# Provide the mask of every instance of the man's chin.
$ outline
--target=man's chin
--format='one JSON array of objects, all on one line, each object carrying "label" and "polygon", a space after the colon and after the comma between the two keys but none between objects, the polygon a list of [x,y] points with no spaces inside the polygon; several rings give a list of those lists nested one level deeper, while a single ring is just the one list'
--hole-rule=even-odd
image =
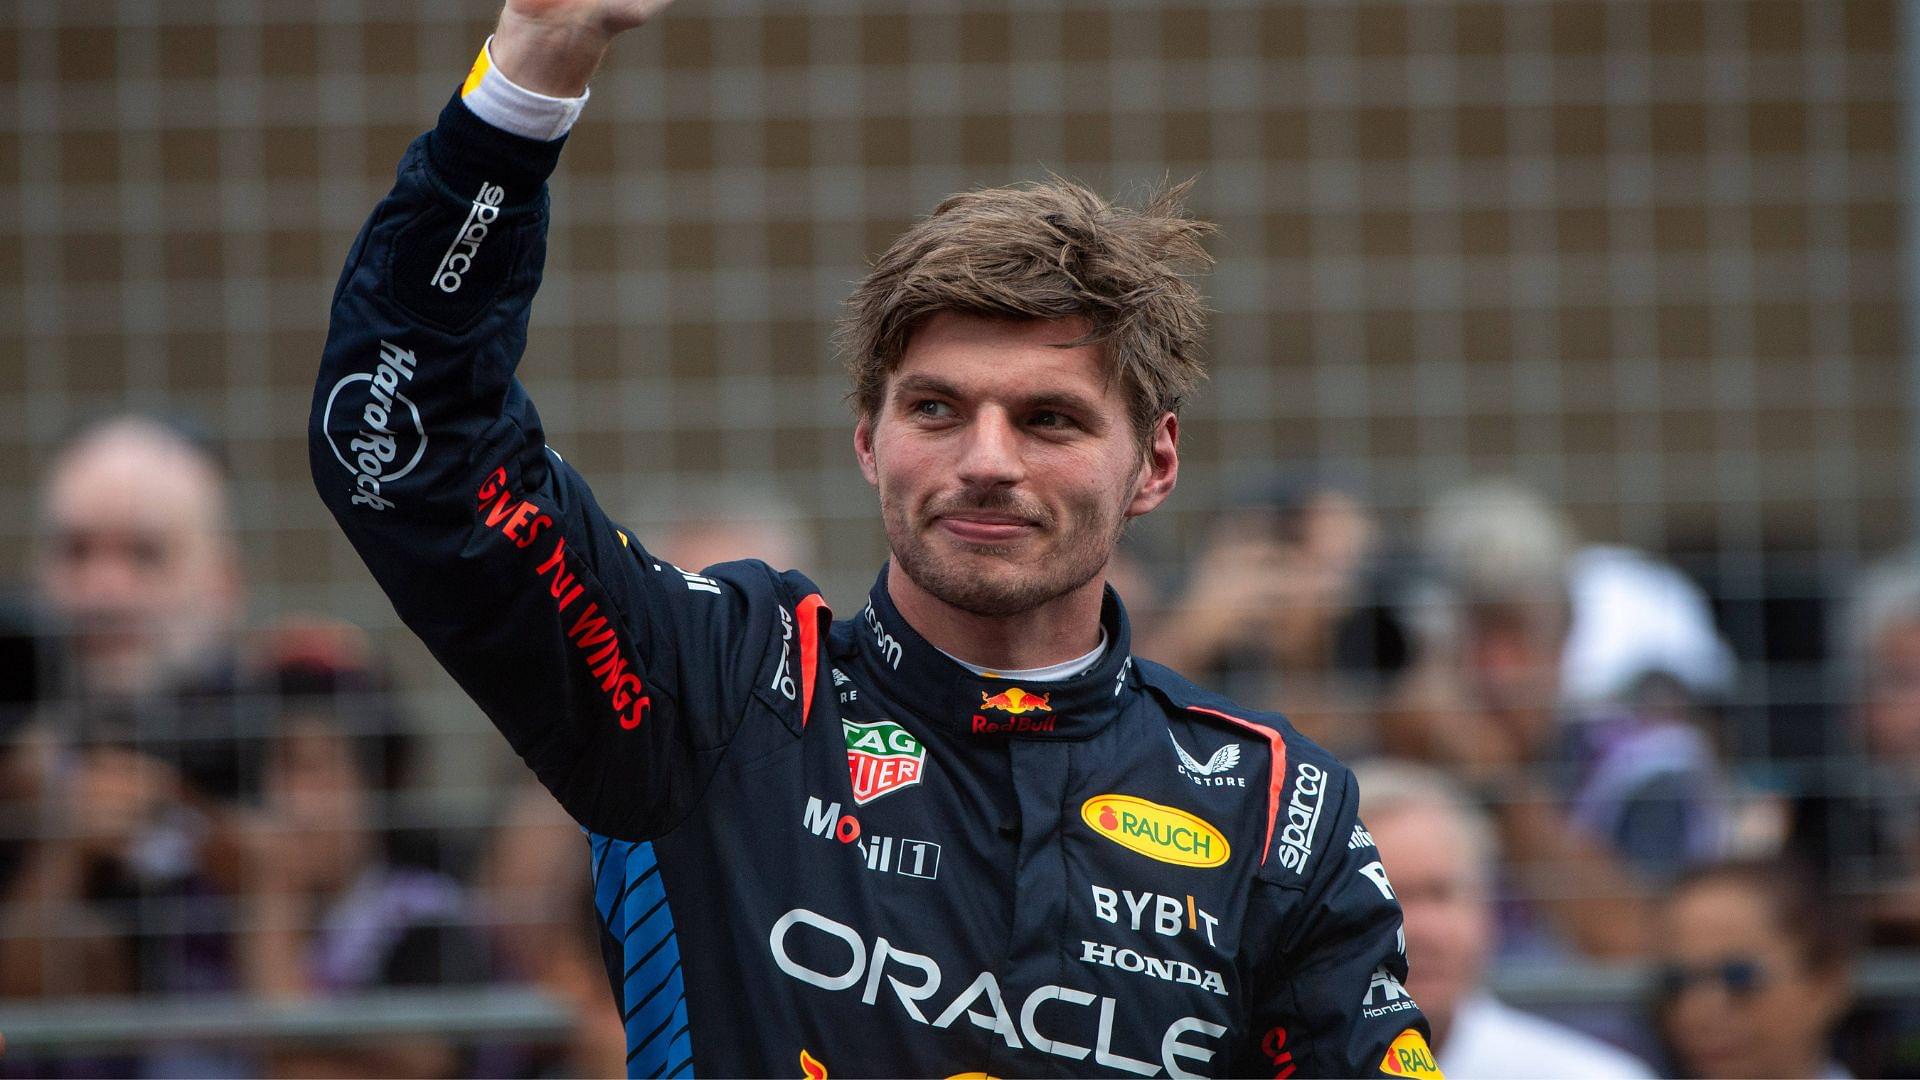
[{"label": "man's chin", "polygon": [[903,572],[919,589],[947,605],[979,616],[1000,617],[1024,613],[1052,598],[1038,571],[1013,553],[985,550],[968,544],[964,549],[950,549],[942,545],[938,550],[929,545],[911,553],[894,552],[894,557]]}]

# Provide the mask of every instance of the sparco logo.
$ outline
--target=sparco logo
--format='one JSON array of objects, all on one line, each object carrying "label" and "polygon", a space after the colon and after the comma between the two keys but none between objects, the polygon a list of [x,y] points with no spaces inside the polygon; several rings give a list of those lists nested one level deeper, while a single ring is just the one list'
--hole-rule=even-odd
[{"label": "sparco logo", "polygon": [[504,188],[483,181],[465,220],[431,276],[431,284],[448,294],[457,293],[463,282],[463,277],[471,268],[476,255],[498,213],[504,198]]},{"label": "sparco logo", "polygon": [[780,660],[769,687],[777,691],[790,701],[796,700],[798,692],[794,679],[790,676],[790,649],[794,633],[794,623],[792,617],[784,607],[775,607],[781,620]]},{"label": "sparco logo", "polygon": [[1214,752],[1205,763],[1200,762],[1185,750],[1169,730],[1169,737],[1177,752],[1181,773],[1197,786],[1245,786],[1245,778],[1226,775],[1238,766],[1242,752],[1238,745],[1229,744]]},{"label": "sparco logo", "polygon": [[1282,865],[1299,874],[1304,874],[1304,868],[1312,852],[1313,839],[1321,811],[1324,794],[1325,771],[1312,764],[1303,762],[1298,766],[1291,799],[1286,810],[1286,825],[1282,831],[1278,852]]},{"label": "sparco logo", "polygon": [[[321,422],[335,457],[354,479],[353,503],[382,511],[395,505],[382,494],[383,487],[412,473],[424,455],[427,439],[417,406],[398,389],[413,378],[417,360],[412,352],[382,340],[380,361],[372,372],[351,374],[340,379],[329,393]],[[347,428],[355,431],[342,448],[342,434]],[[337,409],[344,415],[337,429],[334,415]]]},{"label": "sparco logo", "polygon": [[[1152,1043],[1159,1025],[1136,1013],[1118,1018],[1122,1000],[1058,984],[1039,985],[1021,998],[1006,998],[993,971],[981,970],[954,993],[937,958],[903,949],[882,935],[869,943],[858,929],[808,909],[796,907],[780,916],[770,928],[768,942],[773,962],[786,976],[826,992],[856,992],[862,1005],[877,1006],[884,987],[896,1008],[914,1022],[943,1030],[963,1022],[991,1033],[1016,1052],[1025,1049],[1140,1076],[1197,1077],[1214,1062],[1218,1047],[1206,1043],[1228,1034],[1225,1026],[1191,1015],[1172,1020]],[[1129,1042],[1132,1053],[1159,1051],[1155,1061],[1132,1057],[1115,1044]]]}]

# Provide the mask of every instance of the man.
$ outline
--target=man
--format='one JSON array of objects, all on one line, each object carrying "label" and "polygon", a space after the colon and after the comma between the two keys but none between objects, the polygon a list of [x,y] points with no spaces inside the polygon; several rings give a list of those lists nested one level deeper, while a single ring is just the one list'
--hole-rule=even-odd
[{"label": "man", "polygon": [[1862,898],[1869,941],[1876,946],[1910,948],[1920,941],[1920,554],[1903,550],[1863,568],[1836,620],[1840,700],[1848,703],[1832,729],[1830,754],[1800,778],[1800,791],[1790,804],[1785,850],[1835,890]]},{"label": "man", "polygon": [[1284,701],[1293,724],[1330,748],[1358,748],[1372,742],[1371,702],[1388,672],[1369,653],[1377,652],[1368,636],[1373,627],[1367,596],[1379,531],[1369,510],[1337,484],[1321,478],[1302,477],[1271,481],[1258,494],[1220,515],[1192,565],[1185,589],[1143,644],[1143,650],[1178,670],[1200,672],[1199,680],[1245,700],[1264,703]]},{"label": "man", "polygon": [[836,623],[806,577],[745,561],[688,573],[652,556],[601,512],[579,476],[543,442],[538,418],[514,376],[543,251],[545,181],[606,45],[664,3],[512,0],[461,92],[403,161],[397,186],[352,247],[312,408],[312,464],[320,492],[400,611],[590,836],[610,976],[626,1027],[631,1075],[1301,1075],[1434,1075],[1417,1010],[1369,1019],[1362,1002],[1375,973],[1404,974],[1390,885],[1372,852],[1353,847],[1356,795],[1346,770],[1275,717],[1251,714],[1129,654],[1127,619],[1101,577],[1125,520],[1155,508],[1175,485],[1178,402],[1198,376],[1204,310],[1177,268],[1204,261],[1196,224],[1169,198],[1133,213],[1065,183],[956,195],[892,246],[851,300],[845,334],[855,379],[855,455],[878,494],[892,557],[859,615]]},{"label": "man", "polygon": [[[0,744],[0,816],[28,837],[0,867],[0,998],[216,991],[234,987],[230,913],[238,856],[238,799],[248,788],[259,713],[237,676],[234,645],[245,597],[225,470],[216,453],[187,430],[156,418],[130,414],[101,419],[78,432],[55,452],[39,490],[32,567],[36,605],[56,644],[29,721]],[[130,1057],[92,1061],[88,1068],[188,1075],[250,1075],[260,1068],[241,1052],[183,1044]],[[15,1064],[30,1073],[54,1064],[29,1059]]]},{"label": "man", "polygon": [[[1362,807],[1381,856],[1393,866],[1395,891],[1403,907],[1408,951],[1418,961],[1407,987],[1416,993],[1431,1024],[1439,1062],[1452,1080],[1549,1077],[1589,1080],[1630,1080],[1653,1075],[1643,1063],[1625,1053],[1567,1027],[1509,1007],[1487,993],[1484,980],[1494,938],[1491,884],[1497,859],[1497,844],[1492,824],[1441,772],[1393,760],[1361,764],[1355,769],[1364,793]],[[1398,984],[1382,982],[1369,996],[1370,1007],[1393,1009],[1404,990]]]},{"label": "man", "polygon": [[[225,971],[201,936],[182,935],[178,927],[110,925],[100,912],[140,896],[188,902],[214,887],[206,871],[229,834],[231,802],[244,785],[248,725],[235,694],[234,633],[245,600],[224,469],[210,449],[179,427],[143,415],[104,418],[80,431],[56,453],[41,488],[33,565],[36,599],[58,637],[59,677],[47,679],[36,714],[45,722],[27,727],[0,749],[13,762],[15,802],[43,819],[0,887],[0,994],[16,996],[217,986]],[[99,923],[88,936],[70,931],[74,919]],[[84,900],[120,902],[95,910],[72,907]]]},{"label": "man", "polygon": [[[1598,959],[1632,959],[1646,954],[1647,892],[1684,866],[1710,857],[1726,842],[1724,783],[1711,743],[1674,697],[1639,691],[1681,686],[1671,667],[1692,651],[1672,644],[1679,636],[1713,638],[1710,626],[1677,636],[1667,626],[1705,611],[1677,573],[1616,549],[1580,549],[1566,515],[1524,487],[1505,481],[1480,481],[1440,493],[1424,517],[1422,546],[1435,574],[1423,608],[1411,621],[1423,630],[1415,664],[1382,717],[1384,744],[1441,765],[1473,786],[1493,813],[1526,905],[1509,910],[1501,947],[1512,952],[1574,949]],[[1609,687],[1606,700],[1570,701],[1565,672],[1570,640],[1582,642],[1578,661],[1591,664],[1595,623],[1611,623],[1624,595],[1636,634],[1666,647],[1626,651],[1603,680],[1586,671],[1570,682],[1586,691]],[[1620,582],[1625,567],[1635,581],[1652,572],[1662,586],[1651,603]]]}]

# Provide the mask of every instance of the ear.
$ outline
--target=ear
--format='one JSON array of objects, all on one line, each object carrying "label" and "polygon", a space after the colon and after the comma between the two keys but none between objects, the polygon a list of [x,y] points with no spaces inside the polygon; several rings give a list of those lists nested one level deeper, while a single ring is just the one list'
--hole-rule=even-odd
[{"label": "ear", "polygon": [[858,420],[854,433],[854,449],[862,474],[870,485],[877,487],[878,481],[873,440],[873,419],[871,415],[864,415]]},{"label": "ear", "polygon": [[1166,412],[1156,421],[1141,461],[1134,494],[1125,512],[1129,518],[1146,514],[1162,503],[1176,486],[1178,468],[1178,418],[1173,412]]}]

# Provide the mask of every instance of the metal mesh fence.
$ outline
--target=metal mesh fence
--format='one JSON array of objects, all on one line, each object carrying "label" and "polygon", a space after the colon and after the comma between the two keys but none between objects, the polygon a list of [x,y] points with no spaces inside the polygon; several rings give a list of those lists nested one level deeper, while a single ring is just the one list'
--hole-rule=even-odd
[{"label": "metal mesh fence", "polygon": [[[1570,508],[1593,537],[1742,560],[1776,550],[1847,558],[1904,540],[1910,479],[1901,315],[1899,77],[1894,4],[1670,3],[1056,5],[964,4],[697,5],[620,44],[556,181],[552,270],[536,316],[527,377],[558,442],[622,515],[642,523],[688,491],[727,480],[777,487],[812,515],[825,582],[854,595],[883,551],[848,455],[842,383],[825,344],[837,304],[872,252],[947,192],[1059,170],[1115,191],[1196,173],[1195,211],[1220,222],[1212,382],[1189,417],[1185,484],[1164,525],[1177,534],[1249,474],[1301,464],[1348,469],[1390,514],[1468,473],[1514,472]],[[129,405],[193,411],[231,445],[261,606],[379,613],[365,583],[307,495],[300,422],[331,281],[351,232],[465,66],[491,14],[442,4],[22,3],[0,29],[16,76],[6,88],[2,408],[16,506],[59,435],[86,412]],[[32,515],[5,524],[18,571]]]},{"label": "metal mesh fence", "polygon": [[[641,536],[711,500],[773,497],[798,509],[811,573],[848,612],[885,554],[871,496],[852,467],[844,380],[827,344],[839,302],[873,253],[950,191],[1061,172],[1120,195],[1197,174],[1192,209],[1218,223],[1210,382],[1186,414],[1181,493],[1137,531],[1152,572],[1176,580],[1221,505],[1280,472],[1338,475],[1402,534],[1434,492],[1473,476],[1515,475],[1570,512],[1584,536],[1669,554],[1707,585],[1744,668],[1729,716],[1735,758],[1827,748],[1812,718],[1828,703],[1824,607],[1862,559],[1908,542],[1916,480],[1906,355],[1901,30],[1892,0],[1419,3],[853,2],[810,3],[691,2],[616,48],[556,177],[549,267],[523,372],[554,443]],[[481,819],[504,753],[392,614],[313,496],[305,462],[304,416],[339,261],[407,141],[429,124],[486,33],[492,11],[433,0],[232,3],[207,0],[10,0],[0,17],[0,339],[0,496],[0,574],[27,579],[36,483],[60,437],[86,416],[127,407],[193,415],[228,448],[256,616],[318,610],[368,626],[419,697],[452,818]]]}]

